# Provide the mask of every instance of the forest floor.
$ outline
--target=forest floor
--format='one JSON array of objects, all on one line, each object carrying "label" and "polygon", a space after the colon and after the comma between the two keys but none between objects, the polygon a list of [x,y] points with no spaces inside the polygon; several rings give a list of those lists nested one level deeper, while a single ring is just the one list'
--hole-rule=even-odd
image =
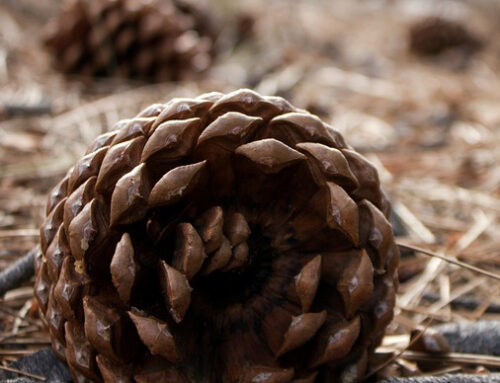
[{"label": "forest floor", "polygon": [[[38,229],[43,219],[47,193],[82,154],[91,140],[121,118],[130,117],[150,103],[167,101],[174,96],[192,96],[209,91],[228,91],[248,86],[263,94],[284,96],[298,107],[308,109],[342,132],[349,143],[369,158],[379,169],[384,186],[391,198],[400,228],[398,241],[424,248],[500,274],[500,69],[500,4],[493,0],[385,0],[220,0],[213,2],[213,11],[234,21],[221,23],[223,32],[235,27],[233,14],[255,20],[252,31],[245,41],[222,41],[225,50],[202,81],[159,84],[141,84],[112,79],[89,83],[77,78],[67,78],[54,71],[40,38],[45,24],[57,11],[57,1],[5,0],[0,3],[0,269],[4,268],[32,248],[38,242]],[[400,287],[396,315],[386,340],[387,346],[404,348],[410,331],[428,323],[462,322],[500,318],[500,282],[486,276],[420,253],[406,255],[402,260]],[[0,359],[5,363],[50,344],[32,308],[32,286],[28,283],[23,287],[10,291],[0,303]],[[483,49],[472,55],[457,50],[430,59],[415,56],[408,50],[408,31],[411,24],[429,15],[442,15],[459,21],[483,41]],[[454,372],[463,367],[457,362]]]}]

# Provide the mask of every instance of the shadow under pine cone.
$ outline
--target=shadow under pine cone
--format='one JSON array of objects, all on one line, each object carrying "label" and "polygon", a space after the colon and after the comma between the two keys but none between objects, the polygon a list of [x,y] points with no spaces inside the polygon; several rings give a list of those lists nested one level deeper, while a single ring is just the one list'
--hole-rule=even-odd
[{"label": "shadow under pine cone", "polygon": [[[448,342],[452,351],[457,352],[494,355],[500,355],[500,321],[478,321],[480,322],[462,324],[452,323],[437,326],[433,328],[443,335]],[[42,375],[47,378],[46,382],[72,382],[67,368],[55,355],[50,349],[44,349],[14,362],[10,367],[34,374]],[[467,374],[451,374],[440,376],[427,376],[404,378],[392,378],[386,379],[381,383],[495,383],[500,382],[500,373],[475,375]],[[1,372],[0,377],[2,383],[31,383],[36,381],[26,378],[15,379],[16,374],[8,372]]]}]

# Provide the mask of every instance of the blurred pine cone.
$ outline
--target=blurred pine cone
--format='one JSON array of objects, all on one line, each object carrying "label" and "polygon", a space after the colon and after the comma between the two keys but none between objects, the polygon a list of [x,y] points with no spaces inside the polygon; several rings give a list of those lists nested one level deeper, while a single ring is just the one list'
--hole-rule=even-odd
[{"label": "blurred pine cone", "polygon": [[388,220],[389,204],[380,189],[377,171],[366,159],[346,145],[342,136],[315,116],[293,107],[282,98],[261,96],[247,89],[228,94],[213,93],[190,99],[174,99],[165,105],[152,105],[132,119],[119,122],[113,130],[98,137],[88,151],[51,192],[41,233],[41,256],[37,258],[35,292],[56,353],[69,364],[76,381],[134,382],[354,382],[364,376],[371,356],[393,316],[399,255]]},{"label": "blurred pine cone", "polygon": [[147,81],[160,81],[184,79],[204,70],[210,65],[214,52],[215,31],[210,17],[206,11],[185,0],[68,0],[60,14],[48,25],[45,39],[45,43],[52,55],[55,66],[64,73],[95,77],[123,77]]},{"label": "blurred pine cone", "polygon": [[429,17],[414,24],[410,29],[410,50],[418,55],[427,56],[437,55],[451,48],[460,48],[467,51],[472,52],[480,48],[481,44],[478,38],[474,36],[463,26],[460,23],[439,17]]}]

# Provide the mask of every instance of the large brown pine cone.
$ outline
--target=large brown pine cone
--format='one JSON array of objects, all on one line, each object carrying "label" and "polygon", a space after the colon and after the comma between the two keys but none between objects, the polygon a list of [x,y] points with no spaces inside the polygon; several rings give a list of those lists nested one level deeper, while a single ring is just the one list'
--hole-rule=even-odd
[{"label": "large brown pine cone", "polygon": [[469,52],[473,52],[480,48],[481,44],[479,39],[473,35],[461,24],[457,22],[439,17],[428,17],[412,25],[410,29],[410,47],[411,51],[419,55],[426,56],[430,56],[437,55],[451,48],[460,48]]},{"label": "large brown pine cone", "polygon": [[380,189],[377,171],[366,159],[346,145],[342,136],[315,116],[293,107],[282,98],[261,96],[247,89],[228,94],[212,93],[192,99],[174,99],[163,105],[153,105],[132,119],[119,122],[113,130],[98,137],[95,142],[50,194],[46,219],[41,230],[41,255],[36,262],[36,293],[42,318],[46,321],[55,351],[69,364],[76,381],[135,382],[247,383],[324,382],[351,382],[360,379],[393,314],[399,253],[388,221],[389,205]]},{"label": "large brown pine cone", "polygon": [[206,69],[210,65],[214,50],[214,28],[209,15],[202,9],[184,0],[67,0],[62,11],[48,26],[45,41],[57,68],[65,73],[96,77],[124,77],[149,81],[177,80],[191,76]]}]

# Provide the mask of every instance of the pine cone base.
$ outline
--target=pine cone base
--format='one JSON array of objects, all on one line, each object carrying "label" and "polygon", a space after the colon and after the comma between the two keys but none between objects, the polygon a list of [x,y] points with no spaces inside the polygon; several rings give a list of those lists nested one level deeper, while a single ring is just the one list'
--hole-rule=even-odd
[{"label": "pine cone base", "polygon": [[347,146],[342,136],[315,116],[294,107],[281,98],[261,96],[247,89],[228,94],[213,93],[190,99],[174,99],[165,105],[152,105],[132,119],[119,122],[113,130],[98,137],[85,156],[81,158],[49,195],[46,219],[41,229],[41,255],[37,257],[35,293],[57,354],[67,361],[76,381],[133,382],[215,382],[239,383],[262,382],[350,382],[362,379],[372,355],[393,315],[399,255],[388,219],[389,205],[381,190],[376,170],[366,159]]}]

